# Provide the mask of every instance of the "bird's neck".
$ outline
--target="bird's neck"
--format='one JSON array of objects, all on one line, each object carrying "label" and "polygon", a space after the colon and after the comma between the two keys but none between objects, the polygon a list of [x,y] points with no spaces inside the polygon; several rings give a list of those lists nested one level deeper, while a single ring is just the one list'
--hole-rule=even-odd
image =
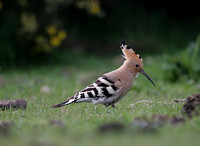
[{"label": "bird's neck", "polygon": [[135,72],[133,68],[133,64],[131,62],[125,61],[121,67],[118,69],[120,70],[127,73],[131,74],[135,76],[137,73],[138,72]]}]

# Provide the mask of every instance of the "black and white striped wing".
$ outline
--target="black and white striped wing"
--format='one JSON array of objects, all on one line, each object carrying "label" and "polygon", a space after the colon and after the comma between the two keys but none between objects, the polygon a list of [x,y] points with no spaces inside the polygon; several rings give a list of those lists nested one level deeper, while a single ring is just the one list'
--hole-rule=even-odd
[{"label": "black and white striped wing", "polygon": [[94,83],[82,90],[77,94],[75,96],[75,102],[91,102],[93,100],[98,100],[100,98],[108,98],[116,94],[118,90],[119,89],[115,86],[113,81],[109,80],[106,76],[101,76],[103,77],[98,78],[98,80]]}]

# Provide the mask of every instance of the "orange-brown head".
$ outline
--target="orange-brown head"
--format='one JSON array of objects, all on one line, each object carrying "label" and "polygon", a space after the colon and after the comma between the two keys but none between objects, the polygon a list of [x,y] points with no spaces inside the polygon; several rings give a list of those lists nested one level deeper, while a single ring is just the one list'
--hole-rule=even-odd
[{"label": "orange-brown head", "polygon": [[131,70],[137,74],[137,73],[141,73],[146,77],[148,78],[151,83],[155,86],[155,85],[151,79],[145,72],[143,69],[143,61],[142,57],[129,46],[123,41],[122,40],[120,47],[121,48],[123,53],[123,57],[126,59],[125,63],[129,64],[128,65],[131,69]]}]

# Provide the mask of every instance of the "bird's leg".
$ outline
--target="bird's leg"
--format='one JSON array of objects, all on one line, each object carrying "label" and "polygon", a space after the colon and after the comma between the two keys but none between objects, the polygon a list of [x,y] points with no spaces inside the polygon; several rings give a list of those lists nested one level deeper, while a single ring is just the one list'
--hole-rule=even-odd
[{"label": "bird's leg", "polygon": [[97,109],[96,105],[93,109],[93,111],[96,111]]},{"label": "bird's leg", "polygon": [[109,107],[112,106],[115,110],[116,107],[114,103],[112,104],[105,104],[104,103],[105,107]]},{"label": "bird's leg", "polygon": [[111,105],[104,105],[106,106],[108,110],[107,111],[108,113],[112,113],[116,110],[116,106],[113,104]]},{"label": "bird's leg", "polygon": [[116,107],[113,103],[111,106],[115,109],[116,109]]}]

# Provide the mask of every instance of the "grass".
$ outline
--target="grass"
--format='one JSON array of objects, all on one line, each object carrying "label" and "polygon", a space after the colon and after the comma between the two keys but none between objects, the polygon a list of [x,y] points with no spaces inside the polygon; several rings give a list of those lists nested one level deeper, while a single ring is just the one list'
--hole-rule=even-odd
[{"label": "grass", "polygon": [[[119,64],[114,63],[113,59],[104,59],[92,57],[84,57],[68,65],[51,65],[27,68],[22,70],[18,69],[6,71],[2,71],[0,75],[6,82],[0,86],[0,100],[12,99],[16,99],[20,98],[24,99],[28,102],[28,106],[26,110],[14,110],[0,111],[0,120],[13,122],[8,135],[0,134],[0,145],[21,145],[98,145],[154,145],[198,145],[200,141],[199,139],[200,125],[199,116],[191,120],[187,120],[186,124],[177,126],[167,125],[155,132],[146,132],[131,133],[127,132],[103,134],[99,133],[97,129],[100,125],[111,122],[120,122],[128,125],[137,117],[146,115],[148,117],[154,114],[165,114],[171,116],[176,115],[181,116],[180,111],[183,105],[170,102],[174,99],[185,98],[189,95],[200,93],[200,82],[195,82],[180,81],[172,84],[164,79],[162,56],[144,57],[144,69],[156,84],[156,88],[145,78],[141,74],[135,81],[133,86],[124,99],[116,104],[117,109],[108,109],[101,105],[96,105],[96,110],[93,110],[95,105],[87,103],[73,104],[57,109],[51,109],[50,106],[61,102],[89,84],[95,81],[97,77],[118,67]],[[49,123],[53,119],[58,119],[64,122],[65,126],[54,126]],[[141,100],[152,100],[152,103],[141,103],[131,107],[129,105]],[[41,92],[41,87],[47,86],[50,90],[49,92]],[[170,104],[161,104],[158,102],[167,102]]]}]

